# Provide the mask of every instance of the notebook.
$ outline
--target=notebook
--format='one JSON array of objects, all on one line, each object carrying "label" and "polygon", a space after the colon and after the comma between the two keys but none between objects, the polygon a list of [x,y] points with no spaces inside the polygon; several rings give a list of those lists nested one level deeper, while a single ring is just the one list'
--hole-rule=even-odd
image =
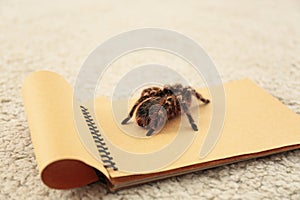
[{"label": "notebook", "polygon": [[[224,84],[226,99],[226,108],[225,119],[221,133],[214,147],[207,156],[200,158],[199,154],[211,122],[212,104],[208,104],[204,106],[194,106],[191,110],[191,114],[200,115],[200,120],[196,120],[199,131],[193,132],[185,117],[178,117],[167,122],[161,132],[151,137],[135,137],[146,133],[146,131],[135,123],[133,118],[130,123],[125,126],[125,133],[120,127],[119,121],[121,117],[126,117],[128,109],[132,107],[135,99],[129,101],[121,100],[112,102],[109,98],[103,96],[97,97],[89,102],[79,102],[73,99],[73,87],[61,76],[51,71],[38,71],[29,75],[23,82],[22,93],[26,114],[39,172],[43,183],[52,188],[65,189],[79,187],[96,182],[112,191],[139,184],[227,164],[300,148],[300,117],[249,79],[236,80]],[[162,163],[169,159],[169,154],[158,153],[176,140],[179,124],[180,124],[185,137],[193,136],[191,142],[187,147],[184,152],[171,161],[160,167],[144,170],[145,164],[156,161]],[[142,163],[139,159],[131,155],[154,155],[147,161]],[[111,153],[114,151],[112,144],[123,150],[124,154],[116,155]],[[201,88],[197,91],[209,98],[209,88]],[[178,150],[174,149],[170,152],[176,154]]]}]

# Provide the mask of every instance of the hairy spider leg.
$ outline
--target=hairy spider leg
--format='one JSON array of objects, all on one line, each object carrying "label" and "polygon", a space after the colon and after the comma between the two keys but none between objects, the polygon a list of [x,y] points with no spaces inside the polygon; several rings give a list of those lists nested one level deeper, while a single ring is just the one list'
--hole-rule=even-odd
[{"label": "hairy spider leg", "polygon": [[162,91],[161,88],[157,87],[150,87],[152,88],[147,88],[142,91],[141,96],[158,96],[156,95]]},{"label": "hairy spider leg", "polygon": [[127,118],[126,118],[120,123],[124,125],[125,124],[131,119],[133,115],[135,110],[140,103],[141,103],[146,99],[150,97],[158,95],[162,90],[158,87],[154,87],[150,88],[147,88],[142,91],[140,99],[138,100],[132,108]]},{"label": "hairy spider leg", "polygon": [[123,125],[127,123],[132,117],[138,105],[144,101],[146,99],[150,97],[148,96],[142,96],[141,98],[140,96],[140,100],[139,98],[134,105],[129,113],[127,118],[126,118],[120,123]]},{"label": "hairy spider leg", "polygon": [[[167,120],[167,113],[164,107],[167,103],[167,98],[165,97],[161,98],[159,104],[159,108],[160,109],[156,110],[155,116],[153,116],[151,117],[151,121],[149,125],[150,128],[146,134],[146,136],[150,136],[154,134],[154,133],[158,128],[161,129],[162,129],[165,124]],[[158,108],[157,106],[156,109]]]},{"label": "hairy spider leg", "polygon": [[207,104],[211,101],[208,99],[206,99],[199,93],[194,89],[192,88],[190,88],[192,92],[192,93],[197,99],[201,101],[205,104]]},{"label": "hairy spider leg", "polygon": [[194,131],[198,131],[197,125],[195,124],[194,120],[191,115],[189,110],[188,106],[187,106],[185,101],[182,101],[181,104],[182,107],[184,112],[186,115],[189,121],[189,122],[191,125]]},{"label": "hairy spider leg", "polygon": [[153,129],[151,129],[147,132],[146,136],[150,136],[153,135],[153,134],[155,130]]}]

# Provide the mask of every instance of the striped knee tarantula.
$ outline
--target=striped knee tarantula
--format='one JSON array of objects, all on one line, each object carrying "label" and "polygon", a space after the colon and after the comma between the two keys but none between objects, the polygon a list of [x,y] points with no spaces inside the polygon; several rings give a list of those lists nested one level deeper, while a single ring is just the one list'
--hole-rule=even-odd
[{"label": "striped knee tarantula", "polygon": [[141,96],[136,102],[129,113],[128,117],[123,120],[120,124],[126,124],[132,117],[136,109],[136,121],[138,125],[147,129],[148,129],[147,136],[151,136],[156,132],[162,129],[166,121],[175,117],[182,113],[182,109],[186,115],[194,131],[198,131],[197,125],[195,123],[190,113],[189,108],[191,104],[192,100],[192,95],[205,104],[207,104],[211,101],[202,97],[196,90],[191,87],[184,87],[180,84],[173,85],[166,85],[162,88],[156,87],[147,88],[142,91]]}]

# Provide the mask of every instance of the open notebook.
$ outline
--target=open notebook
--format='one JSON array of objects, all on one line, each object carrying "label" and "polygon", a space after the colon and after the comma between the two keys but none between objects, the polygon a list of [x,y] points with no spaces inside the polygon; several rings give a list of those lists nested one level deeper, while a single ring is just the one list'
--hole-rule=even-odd
[{"label": "open notebook", "polygon": [[[163,130],[158,134],[150,138],[137,138],[123,133],[116,123],[112,110],[111,101],[105,97],[95,98],[95,115],[90,113],[89,103],[81,104],[73,101],[73,89],[64,78],[55,73],[47,71],[39,71],[33,73],[24,81],[22,90],[24,103],[34,149],[38,166],[43,182],[50,187],[54,188],[63,189],[78,187],[98,181],[112,191],[129,186],[195,171],[244,160],[268,155],[289,150],[298,149],[300,145],[300,117],[254,83],[247,79],[231,82],[224,84],[226,99],[226,115],[222,133],[213,150],[204,158],[198,157],[200,149],[210,124],[212,105],[201,106],[191,109],[195,113],[200,112],[201,120],[198,124],[199,132],[193,132],[187,122],[186,134],[196,134],[191,145],[178,159],[166,166],[155,171],[140,173],[125,172],[118,169],[118,163],[125,162],[139,166],[129,157],[109,157],[109,147],[98,132],[97,121],[105,135],[106,139],[129,152],[150,153],[162,148],[168,143],[174,139],[180,120],[184,120],[179,117],[167,123]],[[139,127],[133,122],[125,126],[127,131],[139,134],[146,131]],[[129,105],[123,101],[119,101],[120,111],[119,116],[126,117],[127,113],[123,113],[121,108]],[[198,90],[203,96],[210,97],[207,88]],[[77,115],[77,120],[75,125],[74,115]],[[156,159],[165,159],[162,155]]]}]

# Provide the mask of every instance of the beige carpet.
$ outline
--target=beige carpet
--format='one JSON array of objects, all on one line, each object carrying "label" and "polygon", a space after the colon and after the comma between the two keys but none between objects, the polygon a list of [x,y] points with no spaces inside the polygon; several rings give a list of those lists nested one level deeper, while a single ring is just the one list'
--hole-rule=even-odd
[{"label": "beige carpet", "polygon": [[[167,199],[300,199],[300,151],[293,151],[255,160],[248,161],[141,185],[112,194],[95,184],[77,189],[63,191],[50,189],[43,185],[39,177],[20,93],[22,80],[33,70],[49,69],[58,72],[73,84],[81,64],[92,49],[110,37],[124,31],[145,27],[158,27],[172,29],[191,37],[202,45],[215,62],[224,81],[249,77],[300,115],[300,1],[295,1],[189,1],[176,1],[172,0],[158,1],[139,1],[129,0],[120,2],[112,1],[25,1],[0,1],[0,129],[0,157],[0,199],[150,199],[154,198]],[[141,64],[150,58],[145,56],[134,56],[125,60],[123,64]],[[108,88],[119,72],[115,71],[106,84]],[[159,61],[164,56],[151,56]],[[174,59],[170,64],[181,64]]]}]

